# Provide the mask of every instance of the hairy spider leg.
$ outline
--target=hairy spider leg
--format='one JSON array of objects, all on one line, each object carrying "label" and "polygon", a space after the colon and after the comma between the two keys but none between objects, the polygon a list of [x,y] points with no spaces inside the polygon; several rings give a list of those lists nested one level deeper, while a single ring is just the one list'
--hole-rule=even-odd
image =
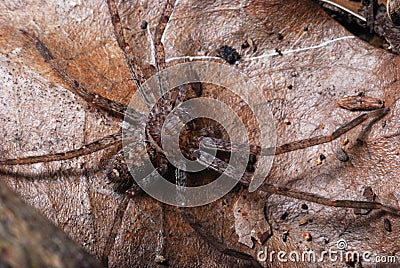
[{"label": "hairy spider leg", "polygon": [[0,165],[25,165],[37,163],[42,163],[56,161],[66,160],[90,154],[103,149],[116,145],[121,144],[122,140],[122,132],[117,132],[119,133],[112,134],[93,142],[83,146],[80,148],[72,150],[65,152],[50,154],[43,155],[39,156],[32,156],[20,158],[12,159],[8,159],[0,160]]},{"label": "hairy spider leg", "polygon": [[250,146],[250,152],[256,155],[262,155],[266,156],[271,155],[277,155],[318,145],[330,142],[338,138],[352,129],[369,119],[377,117],[379,118],[388,113],[390,109],[386,107],[362,114],[350,121],[342,125],[329,135],[312,137],[292,142],[278,146],[275,148],[262,148],[257,145],[250,145],[231,142],[226,140],[209,137],[200,137],[200,146],[209,149],[215,149],[227,152],[233,152],[244,151],[245,148]]},{"label": "hairy spider leg", "polygon": [[[265,183],[260,186],[260,190],[268,193],[280,195],[311,202],[333,207],[340,207],[364,209],[374,209],[381,210],[400,216],[400,209],[377,202],[347,200],[334,200],[315,194],[301,191],[284,186],[273,184]],[[199,162],[204,165],[221,174],[225,174],[231,177],[235,177],[234,175],[239,173],[240,171],[236,170],[233,166],[227,164],[226,162],[214,157],[206,152],[198,150],[197,153]],[[248,187],[253,176],[251,174],[245,171],[240,181],[240,183]]]},{"label": "hairy spider leg", "polygon": [[[124,56],[127,65],[137,89],[148,107],[150,102],[145,91],[143,90],[142,85],[144,78],[141,73],[138,74],[140,68],[134,64],[134,58],[133,51],[130,45],[126,42],[123,31],[123,27],[121,21],[116,4],[114,0],[107,0],[107,3],[111,17],[111,20],[114,27],[114,31],[117,42]],[[163,69],[166,67],[165,59],[165,54],[164,47],[161,40],[170,17],[173,11],[175,1],[167,1],[161,16],[160,20],[157,25],[155,31],[154,44],[155,48],[154,52],[156,73]],[[161,229],[159,236],[159,243],[156,250],[156,260],[163,262],[165,253],[164,244],[164,225],[163,223]],[[146,129],[147,137],[152,145],[155,147],[158,152],[162,153],[162,149],[153,138],[149,132],[147,127]],[[163,204],[162,209],[162,220],[163,222],[165,210]],[[161,88],[159,93],[162,93]]]},{"label": "hairy spider leg", "polygon": [[[90,105],[105,111],[114,116],[118,118],[123,119],[127,110],[127,106],[123,105],[123,104],[116,101],[111,100],[99,95],[91,92],[86,88],[81,83],[59,64],[57,60],[53,56],[45,44],[37,37],[23,30],[20,30],[23,35],[31,42],[36,46],[36,48],[44,60],[51,68],[69,87],[69,91],[82,98]],[[135,122],[142,120],[144,115],[132,109],[128,111],[132,121]]]}]

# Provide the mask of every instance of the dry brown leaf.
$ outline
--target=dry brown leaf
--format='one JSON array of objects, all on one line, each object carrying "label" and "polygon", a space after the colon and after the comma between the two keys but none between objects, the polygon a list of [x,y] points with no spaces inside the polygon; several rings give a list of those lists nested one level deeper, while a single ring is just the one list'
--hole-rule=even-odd
[{"label": "dry brown leaf", "polygon": [[[360,126],[346,135],[350,142],[346,151],[350,160],[343,163],[334,157],[341,140],[276,157],[267,180],[337,199],[358,199],[363,187],[370,186],[383,203],[399,207],[399,138],[395,134],[399,128],[398,88],[399,84],[398,57],[370,46],[354,37],[329,18],[311,1],[256,1],[178,1],[164,37],[166,53],[170,66],[179,63],[173,57],[212,55],[222,45],[230,45],[242,54],[242,61],[236,67],[257,83],[271,107],[277,124],[278,144],[329,133],[358,114],[340,109],[336,105],[338,99],[364,92],[369,96],[383,99],[392,112],[372,126],[362,145],[356,142],[361,130]],[[5,0],[0,3],[0,50],[1,54],[0,107],[0,146],[1,158],[56,152],[78,147],[116,131],[119,125],[86,104],[66,90],[33,48],[19,34],[18,29],[25,29],[37,34],[71,72],[91,90],[111,98],[127,102],[134,87],[114,38],[106,4],[101,1],[57,1],[46,3],[34,0],[17,2]],[[2,179],[88,251],[101,257],[122,197],[113,193],[104,180],[104,165],[114,152],[110,150],[68,161],[2,169]],[[301,208],[304,202],[272,195],[267,201],[268,220],[276,230],[265,245],[272,250],[287,250],[312,249],[317,252],[332,247],[339,238],[345,239],[351,249],[382,255],[398,254],[398,240],[399,218],[388,215],[393,233],[383,229],[383,218],[378,212],[356,217],[350,209],[338,209],[307,203],[308,211]],[[199,238],[181,218],[175,208],[167,207],[165,219],[161,217],[162,205],[145,195],[130,200],[108,259],[110,267],[126,267],[140,265],[157,266],[154,262],[160,229],[166,234],[165,254],[172,267],[242,266],[246,263],[224,255]],[[144,74],[148,77],[152,72],[148,34],[139,28],[143,20],[149,21],[150,29],[155,25],[163,2],[138,3],[124,0],[119,6],[128,37]],[[232,248],[238,248],[256,258],[259,247],[250,249],[238,243],[238,238],[232,234],[234,200],[238,193],[233,191],[222,199],[192,211],[210,233]],[[299,227],[297,221],[304,213],[313,218],[312,223]],[[258,50],[240,49],[247,39],[251,39]],[[327,157],[320,166],[316,166],[314,160],[322,153]],[[311,233],[313,241],[303,242],[302,232]],[[286,243],[281,238],[282,230],[290,230]],[[320,265],[328,267],[343,265],[326,261]],[[284,267],[292,267],[294,263],[279,263]],[[289,215],[285,220],[280,220],[284,211]],[[298,268],[309,264],[297,263]],[[260,262],[267,267],[272,263]]]}]

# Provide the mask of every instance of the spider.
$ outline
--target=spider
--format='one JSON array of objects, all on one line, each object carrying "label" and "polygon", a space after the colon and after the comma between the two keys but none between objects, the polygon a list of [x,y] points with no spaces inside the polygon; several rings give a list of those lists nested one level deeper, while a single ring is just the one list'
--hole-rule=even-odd
[{"label": "spider", "polygon": [[[106,112],[118,119],[123,119],[127,113],[132,124],[147,124],[146,131],[146,153],[150,154],[153,162],[157,168],[158,172],[165,175],[170,172],[171,166],[167,161],[160,145],[159,133],[164,120],[171,110],[181,102],[201,95],[202,84],[179,87],[164,97],[150,115],[149,118],[145,118],[140,112],[133,110],[120,103],[89,92],[82,84],[64,69],[60,65],[43,42],[38,37],[21,29],[21,32],[29,41],[35,45],[38,51],[51,68],[69,87],[70,91],[83,99],[89,104]],[[228,169],[228,165],[223,159],[211,157],[206,150],[200,150],[199,147],[208,148],[215,146],[221,152],[229,153],[237,149],[225,139],[223,133],[218,133],[218,128],[213,125],[205,127],[201,125],[205,122],[194,122],[188,124],[183,132],[182,147],[186,148],[184,154],[188,158],[197,160],[218,173],[228,172],[236,173],[235,169]],[[376,209],[399,215],[399,209],[376,202],[345,200],[332,200],[318,195],[292,189],[279,185],[264,183],[259,190],[266,192],[321,204],[328,206],[364,209]],[[37,163],[66,160],[85,155],[114,146],[121,147],[122,143],[122,131],[118,132],[74,150],[58,153],[14,159],[6,159],[0,160],[0,165],[27,165]],[[276,155],[290,152],[333,141],[360,124],[368,120],[381,117],[389,112],[389,108],[380,108],[368,113],[364,113],[339,127],[331,135],[314,137],[292,142],[278,146],[275,151]],[[133,62],[134,57],[131,47],[125,40],[122,24],[114,1],[108,0],[107,2],[111,16],[111,20],[114,27],[115,36],[137,89],[141,91],[142,85],[144,79]],[[120,151],[113,159],[107,174],[109,179],[114,184],[115,192],[124,193],[137,187],[127,168]],[[155,30],[154,43],[156,60],[155,65],[155,72],[160,71],[166,68],[164,48],[161,39],[175,3],[167,3],[158,25]],[[252,144],[248,168],[240,181],[243,186],[249,186],[261,147]],[[227,250],[220,244],[214,242],[214,246],[228,254],[241,258],[248,258],[243,254]],[[182,210],[187,220],[201,235],[202,228],[197,225],[191,215]],[[177,178],[187,176],[184,172],[178,169],[174,173]],[[126,200],[120,210],[126,209]],[[136,176],[140,176],[140,165],[137,172]],[[146,97],[145,93],[141,92],[142,96]]]}]

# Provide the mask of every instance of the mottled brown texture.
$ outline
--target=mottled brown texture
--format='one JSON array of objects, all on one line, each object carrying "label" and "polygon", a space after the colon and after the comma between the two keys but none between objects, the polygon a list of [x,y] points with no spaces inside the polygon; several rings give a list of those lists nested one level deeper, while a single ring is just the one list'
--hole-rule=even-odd
[{"label": "mottled brown texture", "polygon": [[[332,39],[350,35],[310,1],[177,1],[163,39],[167,57],[214,55],[215,50],[224,45],[237,49],[242,58],[236,67],[258,83],[272,110],[277,123],[278,145],[319,135],[327,135],[359,114],[337,108],[337,99],[362,93],[383,100],[392,111],[363,134],[361,125],[344,136],[350,140],[346,150],[350,161],[342,162],[335,158],[335,150],[341,146],[342,139],[318,146],[277,156],[267,180],[336,199],[361,199],[361,188],[370,185],[380,202],[399,207],[399,151],[398,64],[398,57],[372,47],[356,38],[336,41],[325,45],[296,52],[287,51],[319,45]],[[106,3],[100,1],[43,3],[32,1],[4,1],[0,3],[1,92],[0,97],[1,157],[17,157],[63,151],[78,147],[117,131],[119,122],[113,122],[64,89],[32,46],[26,43],[18,30],[22,28],[34,32],[89,90],[126,104],[135,87],[115,39]],[[106,184],[104,169],[115,152],[108,150],[69,161],[2,169],[2,178],[29,203],[33,205],[86,249],[100,257],[108,246],[116,209],[124,198],[112,192],[112,187]],[[377,254],[398,254],[398,231],[400,224],[398,217],[384,216],[391,221],[392,232],[385,231],[382,212],[356,216],[351,209],[333,208],[283,197],[270,196],[266,198],[266,217],[272,228],[272,237],[264,244],[271,250],[322,250],[334,245],[339,238],[345,239],[352,250],[370,250]],[[228,267],[243,266],[245,262],[219,252],[198,236],[184,220],[177,209],[167,206],[164,225],[160,214],[163,206],[146,195],[140,195],[129,200],[108,259],[110,267],[127,267],[141,264],[156,267],[154,259],[160,225],[166,234],[165,254],[171,267]],[[154,72],[147,30],[139,28],[143,20],[148,22],[148,29],[153,30],[162,11],[164,1],[148,2],[141,4],[126,1],[118,4],[125,34],[145,78]],[[257,246],[252,249],[240,244],[234,230],[233,205],[239,195],[237,188],[224,198],[206,206],[190,209],[205,230],[229,247],[254,256],[265,246]],[[220,97],[235,106],[238,102],[233,96],[224,96],[210,87],[205,89],[204,95]],[[240,49],[249,38],[254,42],[257,51]],[[314,163],[321,153],[327,157],[320,166]],[[304,217],[312,219],[308,224],[299,226],[297,221]],[[313,241],[304,241],[302,232],[310,233]],[[331,264],[327,260],[322,266],[342,267],[342,263]],[[297,267],[309,267],[309,264],[297,263]],[[276,259],[274,264],[265,261],[264,266],[277,265]],[[273,54],[262,59],[252,57]],[[174,65],[180,61],[169,61],[167,65]],[[294,263],[280,264],[292,268]],[[282,56],[276,55],[275,50],[281,51]],[[308,210],[301,207],[306,203]]]},{"label": "mottled brown texture", "polygon": [[34,267],[56,267],[60,268],[65,267],[102,267],[99,261],[93,256],[89,254],[77,244],[69,239],[66,234],[51,223],[34,208],[24,203],[4,182],[0,182],[0,266],[5,267],[19,267],[23,268]]}]

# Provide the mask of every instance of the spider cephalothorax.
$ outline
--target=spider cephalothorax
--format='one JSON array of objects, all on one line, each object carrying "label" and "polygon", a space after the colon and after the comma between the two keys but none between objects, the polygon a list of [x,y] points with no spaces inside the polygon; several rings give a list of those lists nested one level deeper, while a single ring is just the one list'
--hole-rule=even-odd
[{"label": "spider cephalothorax", "polygon": [[[217,122],[211,119],[203,118],[188,119],[191,115],[183,108],[178,106],[187,100],[199,97],[201,96],[202,88],[201,83],[192,83],[180,86],[164,94],[152,108],[147,118],[145,137],[144,141],[131,146],[128,151],[120,150],[113,158],[108,168],[107,175],[109,182],[113,183],[114,190],[121,193],[126,191],[136,185],[135,178],[144,178],[148,173],[143,168],[143,160],[144,154],[148,155],[154,167],[160,175],[164,177],[173,183],[177,183],[174,179],[174,171],[176,167],[170,163],[164,151],[162,143],[162,130],[163,126],[167,125],[165,131],[174,131],[168,129],[168,124],[165,124],[166,118],[173,112],[177,115],[172,123],[174,127],[178,126],[181,130],[179,134],[179,149],[185,158],[192,161],[197,160],[200,143],[203,137],[208,137],[216,139],[227,139],[228,136],[223,127]],[[252,153],[249,159],[247,171],[252,172],[255,170],[256,156]],[[132,154],[129,161],[131,167],[129,173],[124,154]],[[229,157],[229,152],[222,152],[217,155],[226,161]],[[197,181],[195,185],[206,183]]]}]

